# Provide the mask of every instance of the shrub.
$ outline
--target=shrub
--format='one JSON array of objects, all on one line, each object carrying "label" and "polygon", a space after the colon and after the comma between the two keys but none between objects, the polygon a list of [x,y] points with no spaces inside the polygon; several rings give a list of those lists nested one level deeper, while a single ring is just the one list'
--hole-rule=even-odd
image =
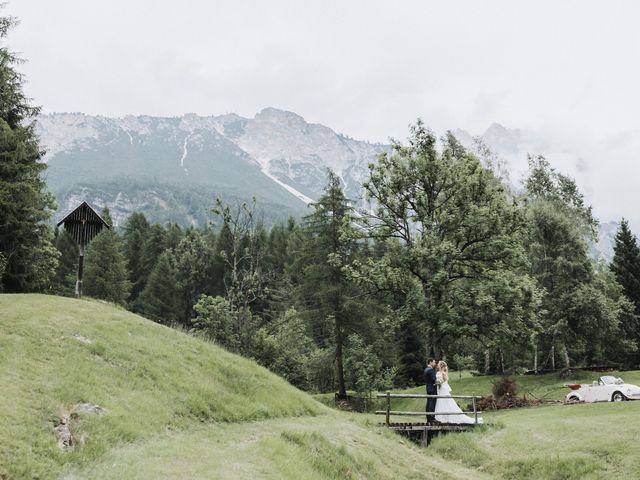
[{"label": "shrub", "polygon": [[502,378],[493,382],[492,392],[494,397],[499,401],[506,397],[515,398],[518,390],[517,383],[515,379],[508,377],[502,377]]},{"label": "shrub", "polygon": [[362,337],[356,334],[351,334],[348,340],[349,345],[346,352],[345,367],[346,379],[349,387],[356,391],[359,394],[367,397],[371,397],[371,392],[378,389],[390,388],[397,371],[395,368],[383,369],[381,361],[375,353],[371,345],[366,345]]},{"label": "shrub", "polygon": [[335,375],[335,349],[330,347],[328,348],[314,350],[310,355],[308,361],[309,386],[312,391],[323,393],[334,390],[336,384]]},{"label": "shrub", "polygon": [[239,341],[233,330],[233,318],[231,310],[231,306],[225,298],[202,295],[196,304],[193,308],[196,313],[196,317],[193,321],[193,330],[197,333],[201,333],[210,339],[232,351],[236,351],[238,347]]}]

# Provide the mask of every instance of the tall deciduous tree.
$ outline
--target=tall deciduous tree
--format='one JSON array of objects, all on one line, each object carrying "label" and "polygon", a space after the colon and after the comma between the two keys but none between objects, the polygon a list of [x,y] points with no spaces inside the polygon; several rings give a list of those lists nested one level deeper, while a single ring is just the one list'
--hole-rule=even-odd
[{"label": "tall deciduous tree", "polygon": [[8,30],[15,24],[14,18],[0,17],[0,254],[4,259],[5,266],[3,275],[0,279],[0,288],[11,292],[46,289],[54,275],[58,256],[57,250],[52,246],[53,229],[45,223],[55,208],[54,198],[47,190],[42,174],[46,167],[42,160],[43,152],[39,146],[34,130],[34,121],[39,109],[32,106],[22,90],[23,76],[14,69],[20,60],[4,45]]},{"label": "tall deciduous tree", "polygon": [[587,343],[587,332],[601,330],[603,335],[591,336],[592,340],[605,337],[605,333],[615,328],[616,317],[606,314],[607,297],[599,294],[592,262],[588,256],[587,240],[594,238],[597,221],[592,217],[591,207],[585,204],[583,196],[572,179],[555,171],[543,156],[529,157],[529,174],[525,182],[526,192],[526,205],[529,233],[526,242],[532,275],[543,290],[542,305],[542,330],[538,340],[533,342],[550,351],[548,366],[556,366],[553,360],[557,352],[563,357],[565,366],[570,367],[571,359],[578,360],[592,356],[587,352],[601,349],[600,345]]},{"label": "tall deciduous tree", "polygon": [[218,252],[224,266],[226,295],[230,303],[237,311],[249,309],[250,305],[258,299],[262,288],[261,268],[264,260],[266,243],[266,233],[260,222],[256,219],[255,199],[252,205],[241,204],[234,207],[224,204],[217,199],[217,206],[212,211],[222,218],[222,228],[219,242],[217,242]]},{"label": "tall deciduous tree", "polygon": [[224,204],[218,199],[212,213],[222,218],[222,227],[215,246],[217,265],[222,266],[226,301],[230,306],[233,318],[233,331],[239,342],[239,352],[250,356],[254,338],[259,325],[253,311],[263,300],[264,275],[263,266],[267,241],[267,235],[261,223],[256,217],[255,198],[252,205],[242,204],[234,206]]},{"label": "tall deciduous tree", "polygon": [[[515,205],[508,197],[498,178],[480,163],[476,157],[464,149],[451,133],[447,134],[439,148],[435,135],[419,121],[412,128],[407,146],[393,141],[392,151],[382,155],[377,163],[370,166],[370,178],[364,184],[373,212],[367,219],[366,234],[384,243],[384,253],[380,258],[361,263],[353,272],[363,280],[376,284],[379,288],[402,293],[410,306],[410,314],[419,320],[424,355],[429,353],[441,355],[443,347],[465,331],[480,335],[482,325],[459,310],[458,306],[474,301],[474,293],[481,284],[485,296],[501,298],[493,289],[502,288],[503,282],[495,281],[500,272],[521,271],[525,256],[520,244],[524,223]],[[513,305],[514,311],[525,309],[525,324],[534,317],[528,304]],[[496,304],[495,322],[501,318],[496,312],[502,305]],[[510,303],[527,296],[517,295]]]}]

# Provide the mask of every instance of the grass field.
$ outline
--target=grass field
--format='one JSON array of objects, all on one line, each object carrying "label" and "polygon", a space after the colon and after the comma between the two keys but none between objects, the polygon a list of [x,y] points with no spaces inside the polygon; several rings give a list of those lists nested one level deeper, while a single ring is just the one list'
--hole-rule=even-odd
[{"label": "grass field", "polygon": [[[517,396],[531,399],[547,401],[563,401],[569,392],[568,388],[562,385],[569,383],[589,383],[603,375],[612,375],[622,378],[625,382],[640,385],[640,371],[612,372],[603,373],[583,371],[576,371],[570,376],[565,378],[555,373],[536,375],[522,375],[509,377],[516,380],[518,388]],[[457,372],[451,372],[449,382],[453,391],[453,395],[472,395],[487,396],[492,394],[493,383],[500,380],[502,376],[473,376],[468,372],[463,372],[461,379]],[[423,411],[425,400],[408,399],[393,400],[392,409]],[[416,393],[425,394],[424,386],[401,391],[405,393]]]},{"label": "grass field", "polygon": [[[229,353],[213,345],[100,302],[35,295],[0,295],[0,480],[25,478],[104,479],[188,478],[193,479],[315,479],[476,478],[551,479],[640,478],[640,449],[635,441],[640,402],[588,405],[558,405],[485,413],[488,426],[472,433],[450,434],[437,438],[424,450],[378,425],[379,417],[333,411],[252,362]],[[103,415],[79,414],[71,423],[72,434],[85,442],[61,451],[52,430],[59,419],[82,403],[98,404],[107,410]],[[566,380],[545,376],[518,378],[531,394],[562,398]],[[452,376],[453,393],[489,393],[492,378],[467,376],[460,380]],[[631,382],[640,380],[640,372],[626,372],[622,377]],[[424,408],[423,402],[403,405],[408,409]]]},{"label": "grass field", "polygon": [[[631,402],[565,405],[561,403],[551,403],[534,407],[486,412],[482,414],[487,425],[473,432],[442,435],[434,439],[425,454],[442,458],[452,466],[462,466],[474,471],[474,478],[522,479],[592,479],[611,478],[640,479],[640,445],[637,441],[638,426],[640,422],[640,401]],[[563,384],[575,382],[592,382],[603,373],[579,371],[567,378],[562,378],[557,374],[514,377],[519,387],[518,396],[525,395],[529,398],[553,401],[563,400],[569,391]],[[502,377],[496,376],[473,376],[466,372],[461,375],[454,371],[450,381],[455,395],[490,395],[493,383]],[[423,411],[425,406],[424,399],[393,399],[392,410]],[[640,371],[608,372],[622,378],[627,382],[640,385]],[[424,394],[424,386],[401,391]],[[392,417],[392,421],[408,421],[407,417]]]},{"label": "grass field", "polygon": [[485,420],[490,425],[477,432],[443,436],[434,440],[428,450],[453,462],[489,475],[493,478],[520,479],[587,479],[616,478],[635,479],[640,478],[640,446],[637,441],[637,427],[640,414],[640,402],[625,402],[575,405],[557,405],[509,410],[485,414]]}]

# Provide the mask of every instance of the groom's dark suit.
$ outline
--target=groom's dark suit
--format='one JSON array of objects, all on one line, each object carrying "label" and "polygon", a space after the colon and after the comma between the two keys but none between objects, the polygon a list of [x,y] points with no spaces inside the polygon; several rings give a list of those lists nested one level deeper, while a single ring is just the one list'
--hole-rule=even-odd
[{"label": "groom's dark suit", "polygon": [[[424,371],[424,374],[426,386],[426,391],[428,395],[437,395],[436,377],[436,373],[435,369],[431,367],[427,367]],[[434,412],[436,404],[437,398],[428,398],[426,406],[427,418],[427,422],[434,422],[434,416],[429,414]]]}]

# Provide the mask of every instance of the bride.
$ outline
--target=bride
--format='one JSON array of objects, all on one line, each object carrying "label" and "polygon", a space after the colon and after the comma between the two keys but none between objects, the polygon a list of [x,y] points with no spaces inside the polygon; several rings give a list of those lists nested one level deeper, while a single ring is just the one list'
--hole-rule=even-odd
[{"label": "bride", "polygon": [[[475,419],[467,415],[463,414],[461,409],[453,398],[438,398],[436,404],[434,412],[436,421],[441,423],[464,424],[471,424],[475,423]],[[438,385],[438,395],[450,396],[452,391],[448,383],[448,367],[445,361],[440,361],[437,366],[436,381]],[[454,413],[460,413],[456,415],[438,415],[439,412]],[[478,417],[478,423],[483,423],[482,417]]]}]

